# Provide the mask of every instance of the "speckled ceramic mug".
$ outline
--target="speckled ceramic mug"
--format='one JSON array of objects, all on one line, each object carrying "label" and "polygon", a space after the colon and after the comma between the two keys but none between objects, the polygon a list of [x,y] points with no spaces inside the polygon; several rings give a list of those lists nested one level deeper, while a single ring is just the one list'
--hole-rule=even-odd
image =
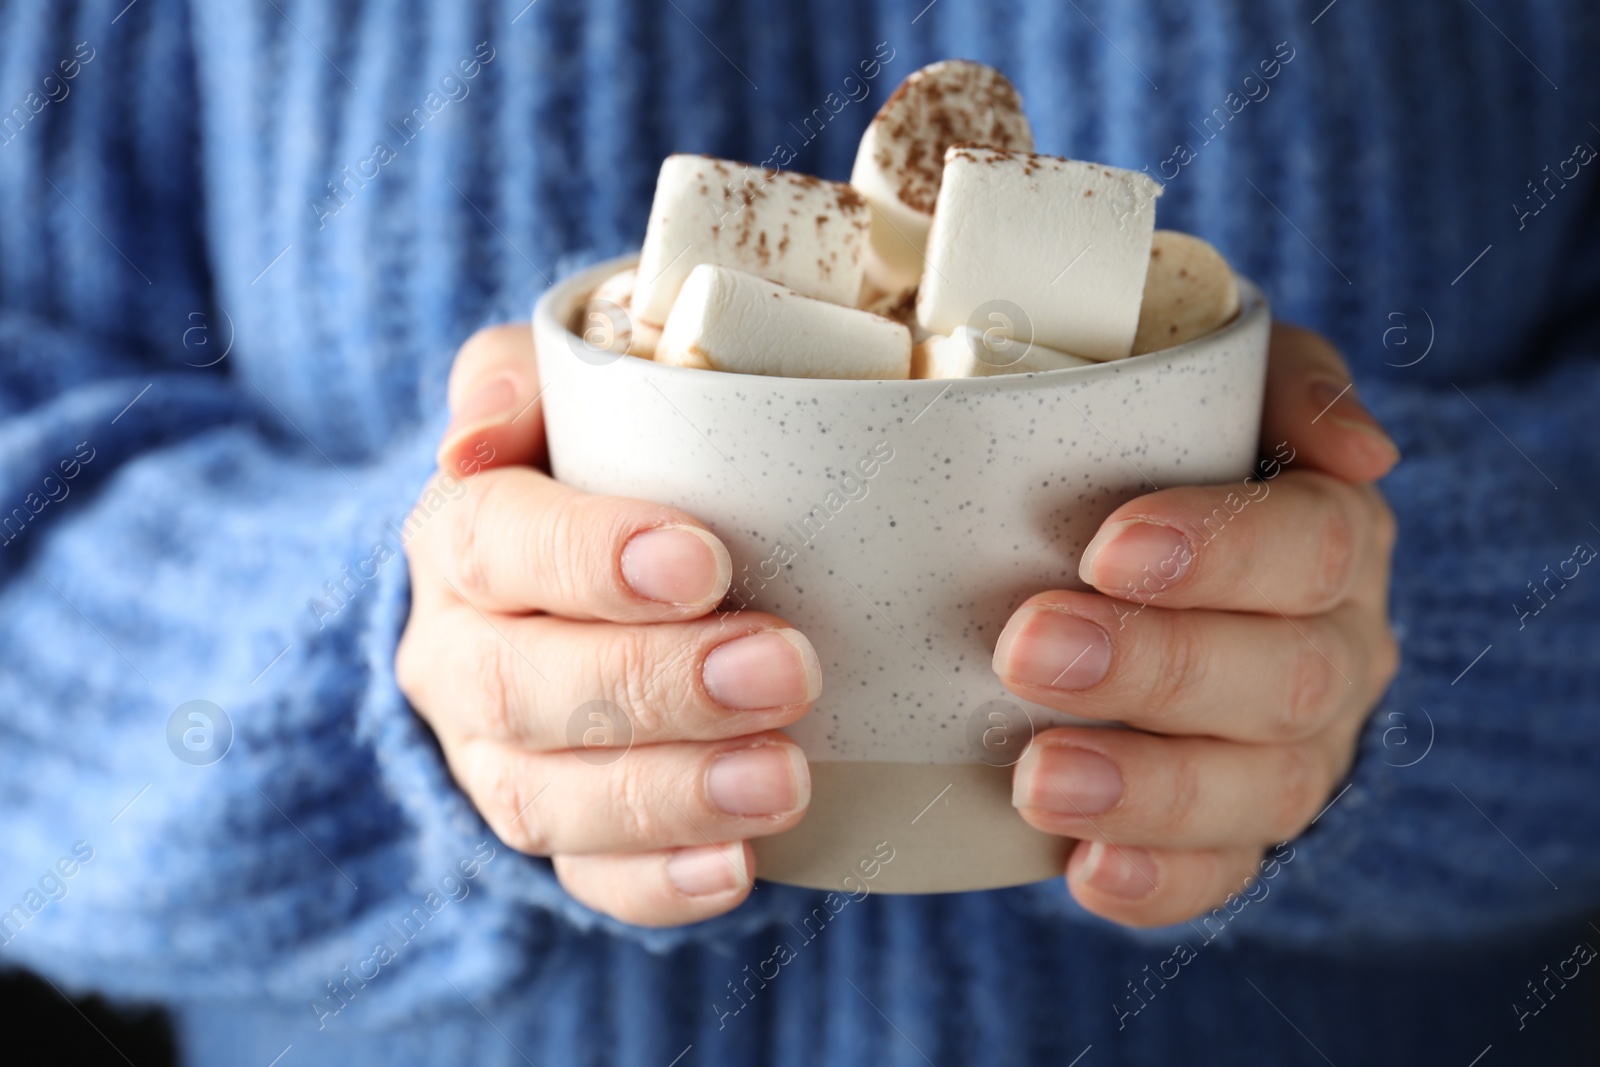
[{"label": "speckled ceramic mug", "polygon": [[586,491],[647,499],[682,508],[708,524],[731,550],[735,574],[726,609],[744,607],[777,613],[809,636],[821,660],[825,691],[810,713],[787,730],[807,753],[813,776],[813,802],[797,829],[755,841],[758,874],[774,881],[830,889],[859,885],[867,872],[877,892],[947,892],[1011,886],[1061,875],[1069,842],[1028,828],[1010,804],[1010,769],[1035,730],[1074,720],[1006,692],[991,669],[992,648],[1006,620],[1027,596],[1048,589],[1084,588],[1076,575],[1080,553],[1110,511],[1153,487],[1244,479],[1256,460],[1270,321],[1264,297],[1242,278],[1240,316],[1210,336],[1167,350],[1083,368],[954,380],[858,381],[757,377],[669,366],[590,350],[570,329],[578,304],[602,279],[632,263],[628,256],[579,273],[546,292],[534,312],[552,467],[557,479]]}]

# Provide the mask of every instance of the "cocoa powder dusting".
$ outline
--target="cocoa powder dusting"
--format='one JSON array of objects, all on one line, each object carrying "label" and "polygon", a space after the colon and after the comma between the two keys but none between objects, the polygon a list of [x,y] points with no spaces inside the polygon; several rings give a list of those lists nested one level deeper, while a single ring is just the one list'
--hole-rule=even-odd
[{"label": "cocoa powder dusting", "polygon": [[907,323],[914,317],[917,291],[914,287],[905,291],[895,303],[885,310],[885,316],[896,321]]},{"label": "cocoa powder dusting", "polygon": [[898,198],[912,209],[931,214],[937,197],[947,148],[956,143],[984,144],[1004,149],[1030,150],[1031,136],[1016,89],[997,71],[975,63],[950,62],[913,74],[890,96],[874,120],[879,137],[874,161],[887,177]]}]

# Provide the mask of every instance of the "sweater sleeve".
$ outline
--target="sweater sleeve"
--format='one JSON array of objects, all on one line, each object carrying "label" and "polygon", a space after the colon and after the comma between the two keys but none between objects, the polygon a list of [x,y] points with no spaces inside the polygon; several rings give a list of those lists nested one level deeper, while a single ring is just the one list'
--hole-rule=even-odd
[{"label": "sweater sleeve", "polygon": [[[226,354],[226,324],[209,311],[201,187],[190,115],[185,22],[179,4],[154,0],[70,80],[71,95],[50,103],[0,153],[0,579],[0,872],[0,965],[27,965],[66,987],[166,1001],[264,995],[336,1014],[353,990],[382,972],[383,995],[362,998],[368,1019],[411,1015],[442,999],[494,993],[537,956],[556,923],[626,934],[655,948],[763,923],[780,897],[694,929],[653,934],[624,927],[575,904],[559,887],[547,862],[516,855],[495,839],[451,779],[432,736],[395,687],[391,660],[410,605],[404,542],[460,497],[459,483],[411,508],[431,472],[444,411],[401,430],[370,456],[327,455]],[[36,4],[6,53],[28,70],[64,57],[110,14],[69,9],[58,20]]]},{"label": "sweater sleeve", "polygon": [[[1291,856],[1257,892],[1278,897],[1239,913],[1240,934],[1328,948],[1435,942],[1477,943],[1568,923],[1576,932],[1600,895],[1600,854],[1586,844],[1600,838],[1600,797],[1593,788],[1600,759],[1600,498],[1600,319],[1594,299],[1600,292],[1600,195],[1574,204],[1563,249],[1550,259],[1547,295],[1533,328],[1491,375],[1461,367],[1458,350],[1472,348],[1471,339],[1452,335],[1421,364],[1416,346],[1382,353],[1385,364],[1358,377],[1365,401],[1395,437],[1404,459],[1381,485],[1400,527],[1392,574],[1391,617],[1404,654],[1400,674],[1365,726],[1352,774],[1314,825],[1282,852]],[[1346,347],[1361,361],[1360,340],[1349,338]]]},{"label": "sweater sleeve", "polygon": [[1600,893],[1600,855],[1584,844],[1600,838],[1600,802],[1593,785],[1600,755],[1600,588],[1600,478],[1593,458],[1600,452],[1600,346],[1585,338],[1574,341],[1530,381],[1478,381],[1370,390],[1370,406],[1396,436],[1405,459],[1381,486],[1399,520],[1391,609],[1404,654],[1402,671],[1366,727],[1349,786],[1293,848],[1294,859],[1277,870],[1281,900],[1260,908],[1245,928],[1297,941],[1338,943],[1479,939],[1583,917]]},{"label": "sweater sleeve", "polygon": [[391,660],[410,605],[404,542],[460,498],[460,482],[407,512],[429,474],[440,425],[425,425],[372,463],[336,465],[274,424],[276,412],[222,381],[171,373],[109,379],[71,389],[7,421],[0,435],[0,499],[19,502],[6,518],[16,529],[0,552],[0,807],[16,833],[0,836],[0,869],[44,876],[81,840],[92,852],[58,902],[25,899],[0,937],[5,957],[86,985],[153,999],[269,991],[286,1000],[322,1001],[325,982],[371,958],[380,941],[406,961],[382,1001],[397,1013],[416,1008],[404,977],[414,979],[416,998],[456,994],[422,975],[443,973],[469,994],[508,981],[553,921],[629,935],[655,948],[763,923],[783,891],[764,891],[754,907],[693,930],[651,932],[622,926],[572,902],[544,862],[520,856],[498,842],[451,780],[431,734],[396,689]]},{"label": "sweater sleeve", "polygon": [[[1409,946],[1478,944],[1569,924],[1576,937],[1600,895],[1600,797],[1594,788],[1600,750],[1600,471],[1593,459],[1600,449],[1600,346],[1583,340],[1530,380],[1365,389],[1363,399],[1395,437],[1405,459],[1380,485],[1399,522],[1390,612],[1404,654],[1400,673],[1363,728],[1353,769],[1307,832],[1266,852],[1255,882],[1188,924],[1125,933],[1155,946],[1254,941],[1340,953]],[[1028,912],[1097,922],[1050,882],[1015,891]]]}]

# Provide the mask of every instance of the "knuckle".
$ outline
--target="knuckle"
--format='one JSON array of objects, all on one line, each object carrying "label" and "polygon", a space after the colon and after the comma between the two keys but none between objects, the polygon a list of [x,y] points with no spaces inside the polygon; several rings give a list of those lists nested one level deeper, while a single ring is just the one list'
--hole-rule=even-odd
[{"label": "knuckle", "polygon": [[504,641],[496,634],[487,632],[480,635],[471,646],[471,661],[468,666],[471,675],[470,692],[489,736],[503,740],[519,740],[523,732],[520,722],[513,710],[509,679],[510,669]]},{"label": "knuckle", "polygon": [[1282,705],[1273,740],[1298,741],[1310,736],[1321,728],[1330,708],[1334,676],[1332,666],[1318,649],[1303,641],[1296,644],[1288,678],[1288,691]]},{"label": "knuckle", "polygon": [[1172,747],[1176,754],[1171,770],[1167,810],[1157,814],[1164,826],[1156,828],[1179,834],[1192,826],[1200,810],[1202,787],[1201,750],[1193,744],[1180,744]]},{"label": "knuckle", "polygon": [[494,760],[492,768],[485,773],[487,780],[479,783],[479,808],[495,833],[510,847],[525,854],[547,856],[552,852],[553,837],[542,798],[537,795],[527,796],[529,784],[518,763],[509,759]]},{"label": "knuckle", "polygon": [[668,670],[656,661],[653,636],[647,627],[624,627],[615,649],[613,665],[617,675],[612,684],[614,699],[632,719],[636,731],[654,737],[665,737],[669,714],[670,687],[665,680]]},{"label": "knuckle", "polygon": [[1315,816],[1328,791],[1328,776],[1322,762],[1316,758],[1310,746],[1300,745],[1287,745],[1279,748],[1279,764],[1276,788],[1269,806],[1270,815],[1267,833],[1275,840],[1289,840],[1299,836]]},{"label": "knuckle", "polygon": [[661,812],[662,794],[648,761],[631,758],[631,753],[612,765],[615,778],[611,793],[614,825],[623,840],[640,847],[655,847],[667,841],[667,828]]},{"label": "knuckle", "polygon": [[1319,533],[1311,577],[1311,598],[1314,609],[1325,610],[1341,602],[1352,583],[1356,568],[1359,523],[1352,512],[1348,495],[1336,489],[1328,495]]},{"label": "knuckle", "polygon": [[1252,516],[1247,516],[1243,507],[1231,503],[1243,499],[1230,490],[1220,495],[1209,488],[1195,492],[1191,509],[1179,526],[1191,546],[1187,553],[1179,553],[1178,562],[1187,559],[1187,570],[1182,577],[1186,588],[1213,590],[1237,584],[1249,571],[1250,562],[1259,556],[1260,531]]},{"label": "knuckle", "polygon": [[489,558],[491,539],[486,532],[492,528],[499,505],[501,480],[491,479],[470,479],[468,492],[463,496],[463,506],[453,511],[450,523],[449,551],[463,596],[480,596],[489,592],[491,564]]},{"label": "knuckle", "polygon": [[554,599],[565,604],[577,604],[583,599],[587,576],[593,572],[595,554],[601,550],[594,537],[588,535],[586,518],[591,498],[576,494],[558,497],[545,506],[535,526],[536,534],[528,543],[532,546],[532,559],[528,562],[541,576],[541,580]]},{"label": "knuckle", "polygon": [[1152,672],[1156,679],[1146,707],[1157,725],[1170,714],[1175,714],[1185,700],[1202,691],[1207,661],[1202,637],[1190,619],[1181,613],[1161,616],[1167,621],[1167,633],[1158,670]]}]

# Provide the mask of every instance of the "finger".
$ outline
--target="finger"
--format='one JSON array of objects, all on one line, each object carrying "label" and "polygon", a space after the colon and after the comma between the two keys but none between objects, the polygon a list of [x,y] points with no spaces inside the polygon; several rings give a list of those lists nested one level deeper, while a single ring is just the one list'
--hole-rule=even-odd
[{"label": "finger", "polygon": [[1400,459],[1397,447],[1355,395],[1349,369],[1335,348],[1320,334],[1284,323],[1274,323],[1263,409],[1262,453],[1279,462],[1304,465],[1353,482],[1370,482],[1385,475]]},{"label": "finger", "polygon": [[418,533],[436,571],[460,596],[481,610],[515,612],[542,610],[574,618],[638,622],[699,616],[714,607],[725,595],[732,577],[731,557],[719,539],[694,518],[674,508],[634,499],[585,494],[524,466],[484,472],[464,482],[459,501]]},{"label": "finger", "polygon": [[458,352],[449,375],[448,397],[453,418],[436,453],[439,470],[461,478],[489,469],[512,465],[538,465],[544,461],[544,434],[538,370],[530,324],[523,322],[490,327],[473,334]]},{"label": "finger", "polygon": [[750,894],[753,859],[749,845],[740,841],[719,845],[701,845],[666,851],[587,855],[559,855],[553,858],[554,870],[564,888],[579,902],[622,921],[643,926],[678,926],[700,921],[732,910]]},{"label": "finger", "polygon": [[797,824],[810,798],[810,773],[801,749],[783,734],[770,732],[717,743],[673,743],[637,747],[602,756],[610,762],[591,763],[574,752],[538,753],[484,739],[471,739],[443,745],[452,773],[497,835],[511,847],[535,855],[614,853],[724,843],[781,832]]},{"label": "finger", "polygon": [[[721,615],[715,620],[640,626],[571,621],[552,616],[487,619],[463,604],[418,620],[396,667],[404,691],[443,735],[484,737],[537,750],[600,749],[689,740],[718,740],[785,726],[801,717],[819,696],[822,686],[819,660],[808,639],[773,616],[753,612]],[[419,660],[411,645],[429,652]]]},{"label": "finger", "polygon": [[1017,764],[1013,775],[1013,802],[1030,826],[1060,836],[1166,849],[1209,849],[1286,840],[1297,836],[1321,811],[1350,758],[1335,755],[1334,737],[1325,744],[1250,745],[1208,738],[1161,737],[1130,731],[1067,727],[1039,733]]},{"label": "finger", "polygon": [[1375,573],[1374,563],[1386,562],[1387,543],[1393,540],[1393,517],[1374,488],[1350,484],[1322,473],[1289,472],[1270,482],[1166,489],[1137,498],[1112,512],[1086,548],[1079,567],[1080,578],[1095,588],[1120,599],[1172,608],[1196,607],[1301,616],[1324,612],[1350,598],[1361,580]]},{"label": "finger", "polygon": [[411,610],[407,625],[413,628],[419,618],[459,603],[460,599],[441,578],[427,548],[431,537],[440,536],[445,524],[440,517],[457,506],[465,495],[468,482],[441,471],[435,471],[405,519],[400,530],[402,548],[405,554],[411,578]]},{"label": "finger", "polygon": [[1059,590],[1029,598],[1008,621],[996,645],[993,666],[1005,686],[1023,699],[1083,718],[1119,722],[1143,730],[1170,735],[1203,735],[1248,742],[1286,743],[1313,737],[1342,717],[1365,711],[1392,675],[1399,653],[1388,627],[1367,608],[1349,604],[1328,614],[1300,620],[1227,612],[1139,609],[1093,594]]},{"label": "finger", "polygon": [[1258,875],[1262,849],[1250,847],[1213,850],[1151,850],[1135,847],[1109,846],[1100,842],[1082,841],[1075,847],[1065,870],[1068,889],[1081,906],[1102,918],[1128,926],[1151,927],[1185,922],[1222,907],[1231,918],[1233,898],[1259,900],[1271,889]]}]

